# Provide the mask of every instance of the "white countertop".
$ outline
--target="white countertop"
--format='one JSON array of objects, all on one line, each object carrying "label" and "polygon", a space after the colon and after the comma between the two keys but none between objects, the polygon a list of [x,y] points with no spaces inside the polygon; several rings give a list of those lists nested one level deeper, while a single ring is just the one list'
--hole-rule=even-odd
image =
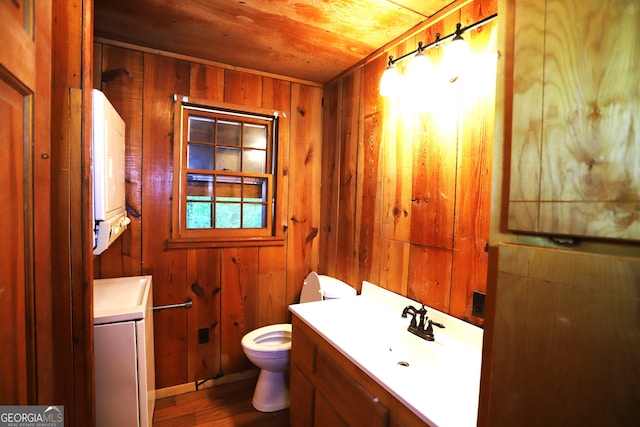
[{"label": "white countertop", "polygon": [[[355,364],[364,371],[423,420],[433,426],[450,427],[476,426],[477,417],[483,333],[482,329],[427,306],[429,319],[444,324],[444,329],[434,327],[435,342],[428,342],[407,331],[411,316],[401,318],[402,309],[408,305],[420,308],[421,304],[364,281],[361,294],[353,297],[319,302],[291,305],[289,309]],[[402,366],[397,362],[406,362],[410,366]]]}]

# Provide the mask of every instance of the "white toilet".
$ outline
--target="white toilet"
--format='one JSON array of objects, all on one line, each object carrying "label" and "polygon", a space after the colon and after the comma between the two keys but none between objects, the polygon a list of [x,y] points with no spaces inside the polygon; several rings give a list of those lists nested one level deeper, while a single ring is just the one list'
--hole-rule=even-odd
[{"label": "white toilet", "polygon": [[[286,375],[291,347],[291,324],[276,324],[262,327],[250,332],[243,337],[241,343],[245,354],[252,363],[261,369],[253,396],[252,403],[255,409],[262,412],[272,412],[284,409],[289,407],[289,390]],[[356,289],[333,277],[310,272],[303,283],[300,301],[302,303],[340,298],[356,295]]]}]

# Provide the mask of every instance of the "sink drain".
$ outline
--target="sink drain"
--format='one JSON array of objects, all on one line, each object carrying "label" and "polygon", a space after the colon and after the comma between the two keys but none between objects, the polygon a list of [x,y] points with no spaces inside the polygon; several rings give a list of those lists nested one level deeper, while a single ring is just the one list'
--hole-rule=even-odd
[{"label": "sink drain", "polygon": [[409,367],[409,363],[405,361],[400,361],[397,363],[399,366],[408,367]]}]

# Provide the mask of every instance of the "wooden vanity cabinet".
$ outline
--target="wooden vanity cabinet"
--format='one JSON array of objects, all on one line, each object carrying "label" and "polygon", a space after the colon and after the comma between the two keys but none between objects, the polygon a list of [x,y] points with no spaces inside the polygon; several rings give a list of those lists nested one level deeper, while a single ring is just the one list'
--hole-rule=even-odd
[{"label": "wooden vanity cabinet", "polygon": [[290,426],[295,427],[330,427],[339,426],[386,427],[427,426],[423,421],[313,330],[294,314],[292,330]]},{"label": "wooden vanity cabinet", "polygon": [[510,230],[541,234],[640,240],[640,172],[637,164],[640,153],[640,93],[638,86],[640,47],[637,34],[640,29],[640,9],[637,2],[618,0],[571,0],[550,2],[542,0],[518,0],[515,4],[514,38],[512,131],[508,226]]}]

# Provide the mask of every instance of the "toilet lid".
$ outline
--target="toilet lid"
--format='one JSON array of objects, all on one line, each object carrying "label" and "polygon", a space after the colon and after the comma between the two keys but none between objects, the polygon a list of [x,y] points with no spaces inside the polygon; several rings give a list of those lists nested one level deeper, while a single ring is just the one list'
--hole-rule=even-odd
[{"label": "toilet lid", "polygon": [[300,301],[302,303],[307,302],[320,301],[323,299],[333,299],[356,295],[356,291],[354,288],[342,281],[333,277],[324,275],[319,275],[315,272],[310,272],[306,278],[303,285]]}]

